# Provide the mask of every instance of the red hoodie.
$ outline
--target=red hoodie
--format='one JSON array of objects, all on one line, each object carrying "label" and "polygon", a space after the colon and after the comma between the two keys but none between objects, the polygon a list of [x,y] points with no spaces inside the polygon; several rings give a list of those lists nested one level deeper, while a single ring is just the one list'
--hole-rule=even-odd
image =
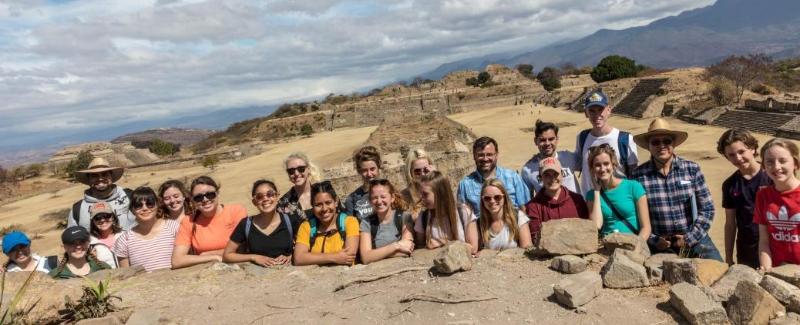
[{"label": "red hoodie", "polygon": [[589,219],[589,213],[587,204],[581,195],[570,191],[562,185],[560,193],[558,198],[551,199],[543,190],[539,191],[533,199],[525,205],[525,210],[530,219],[529,226],[532,237],[533,243],[537,243],[542,223],[551,220],[569,218],[578,218]]}]

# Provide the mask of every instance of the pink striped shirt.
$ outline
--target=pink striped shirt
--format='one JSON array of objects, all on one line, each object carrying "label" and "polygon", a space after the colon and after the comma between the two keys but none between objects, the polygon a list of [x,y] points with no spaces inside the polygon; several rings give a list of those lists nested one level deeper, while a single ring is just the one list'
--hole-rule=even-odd
[{"label": "pink striped shirt", "polygon": [[142,265],[146,271],[150,271],[167,268],[171,268],[171,258],[174,246],[176,234],[179,228],[179,224],[176,220],[167,219],[160,231],[154,238],[148,239],[144,239],[139,235],[130,230],[124,231],[117,240],[114,246],[114,252],[120,258],[128,258],[129,262],[131,266]]}]

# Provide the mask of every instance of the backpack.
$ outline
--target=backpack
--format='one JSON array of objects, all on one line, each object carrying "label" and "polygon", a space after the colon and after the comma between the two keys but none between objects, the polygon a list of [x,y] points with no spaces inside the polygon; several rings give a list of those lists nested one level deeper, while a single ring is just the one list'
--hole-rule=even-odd
[{"label": "backpack", "polygon": [[[618,138],[618,146],[620,157],[620,164],[623,166],[624,172],[627,178],[632,177],[632,172],[628,163],[628,154],[630,147],[629,141],[630,133],[620,130]],[[579,145],[579,150],[577,153],[582,164],[584,159],[583,154],[584,147],[589,134],[590,134],[591,129],[585,129],[580,132],[578,141]]]},{"label": "backpack", "polygon": [[[368,217],[368,221],[370,225],[371,238],[372,242],[372,247],[375,248],[375,242],[378,230],[380,225],[380,221],[375,213],[373,213]],[[398,209],[396,210],[393,218],[394,224],[397,229],[399,235],[402,236],[403,216],[404,211]],[[427,220],[422,222],[427,223]]]},{"label": "backpack", "polygon": [[[292,224],[288,216],[284,214],[279,213],[283,221],[286,226],[289,233],[290,241],[290,246],[294,247],[294,236]],[[252,221],[252,216],[247,216],[245,223],[245,241],[249,252],[250,248],[249,237],[249,233],[252,227],[253,222]]]},{"label": "backpack", "polygon": [[[313,216],[308,219],[310,225],[310,229],[309,252],[314,245],[317,234],[317,226],[319,222],[316,216]],[[346,238],[345,227],[345,221],[348,215],[341,211],[337,218],[336,223],[336,227],[343,242],[344,242]]]},{"label": "backpack", "polygon": [[[72,207],[72,217],[75,222],[76,225],[79,225],[80,213],[80,209],[82,205],[83,199],[82,199],[75,202]],[[128,188],[123,189],[126,195],[129,199],[130,200],[133,190],[132,190]]]}]

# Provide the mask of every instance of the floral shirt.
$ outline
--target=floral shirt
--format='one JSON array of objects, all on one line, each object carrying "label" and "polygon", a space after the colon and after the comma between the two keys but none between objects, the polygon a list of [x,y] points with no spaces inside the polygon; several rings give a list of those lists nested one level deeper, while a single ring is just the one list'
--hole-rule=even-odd
[{"label": "floral shirt", "polygon": [[278,212],[287,215],[293,219],[306,220],[312,213],[312,209],[303,210],[300,204],[299,199],[299,195],[295,192],[294,188],[292,188],[280,198],[277,208]]}]

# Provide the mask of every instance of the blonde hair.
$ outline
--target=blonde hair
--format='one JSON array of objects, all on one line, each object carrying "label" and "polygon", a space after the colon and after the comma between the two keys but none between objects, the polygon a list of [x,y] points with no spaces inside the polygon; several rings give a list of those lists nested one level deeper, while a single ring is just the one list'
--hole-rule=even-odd
[{"label": "blonde hair", "polygon": [[412,166],[415,161],[423,159],[427,160],[430,165],[433,166],[433,161],[429,154],[423,149],[414,149],[410,150],[406,159],[406,167],[403,175],[406,181],[407,185],[409,189],[411,200],[413,202],[407,202],[412,205],[413,205],[418,203],[420,198],[419,191],[417,185],[414,180]]},{"label": "blonde hair", "polygon": [[309,174],[309,178],[308,182],[312,183],[317,183],[323,180],[322,174],[317,166],[313,163],[311,161],[305,153],[301,152],[296,152],[289,154],[285,159],[283,163],[285,168],[289,167],[288,166],[288,162],[293,159],[297,159],[301,160],[305,163],[308,168]]},{"label": "blonde hair", "polygon": [[[454,194],[452,190],[451,183],[448,178],[438,171],[432,171],[431,173],[422,177],[419,181],[420,184],[429,183],[434,195],[435,207],[432,214],[430,214],[433,223],[440,229],[444,230],[446,224],[449,231],[446,235],[448,236],[447,240],[458,240],[458,233],[457,208]],[[425,241],[430,240],[431,234],[426,228],[425,233]],[[431,220],[427,223],[431,226]]]},{"label": "blonde hair", "polygon": [[[589,150],[588,159],[588,167],[590,172],[594,177],[594,172],[593,163],[597,156],[601,154],[607,154],[610,158],[613,167],[616,168],[620,165],[619,164],[614,148],[606,143],[600,145],[591,147]],[[611,177],[615,177],[613,172]]]},{"label": "blonde hair", "polygon": [[787,150],[790,154],[794,161],[795,167],[794,175],[797,176],[797,172],[800,167],[800,148],[792,141],[787,139],[781,138],[774,138],[765,143],[761,150],[761,156],[765,163],[767,158],[766,153],[771,147],[776,146],[781,147]]},{"label": "blonde hair", "polygon": [[[519,239],[519,230],[517,224],[517,212],[512,204],[506,189],[501,181],[495,178],[491,178],[484,181],[481,191],[481,195],[482,196],[487,188],[491,186],[499,189],[503,196],[504,203],[503,204],[501,220],[504,222],[510,233],[509,242]],[[480,198],[480,210],[479,225],[481,232],[481,243],[488,243],[490,240],[490,232],[492,220],[491,214],[486,207],[482,198]]]}]

